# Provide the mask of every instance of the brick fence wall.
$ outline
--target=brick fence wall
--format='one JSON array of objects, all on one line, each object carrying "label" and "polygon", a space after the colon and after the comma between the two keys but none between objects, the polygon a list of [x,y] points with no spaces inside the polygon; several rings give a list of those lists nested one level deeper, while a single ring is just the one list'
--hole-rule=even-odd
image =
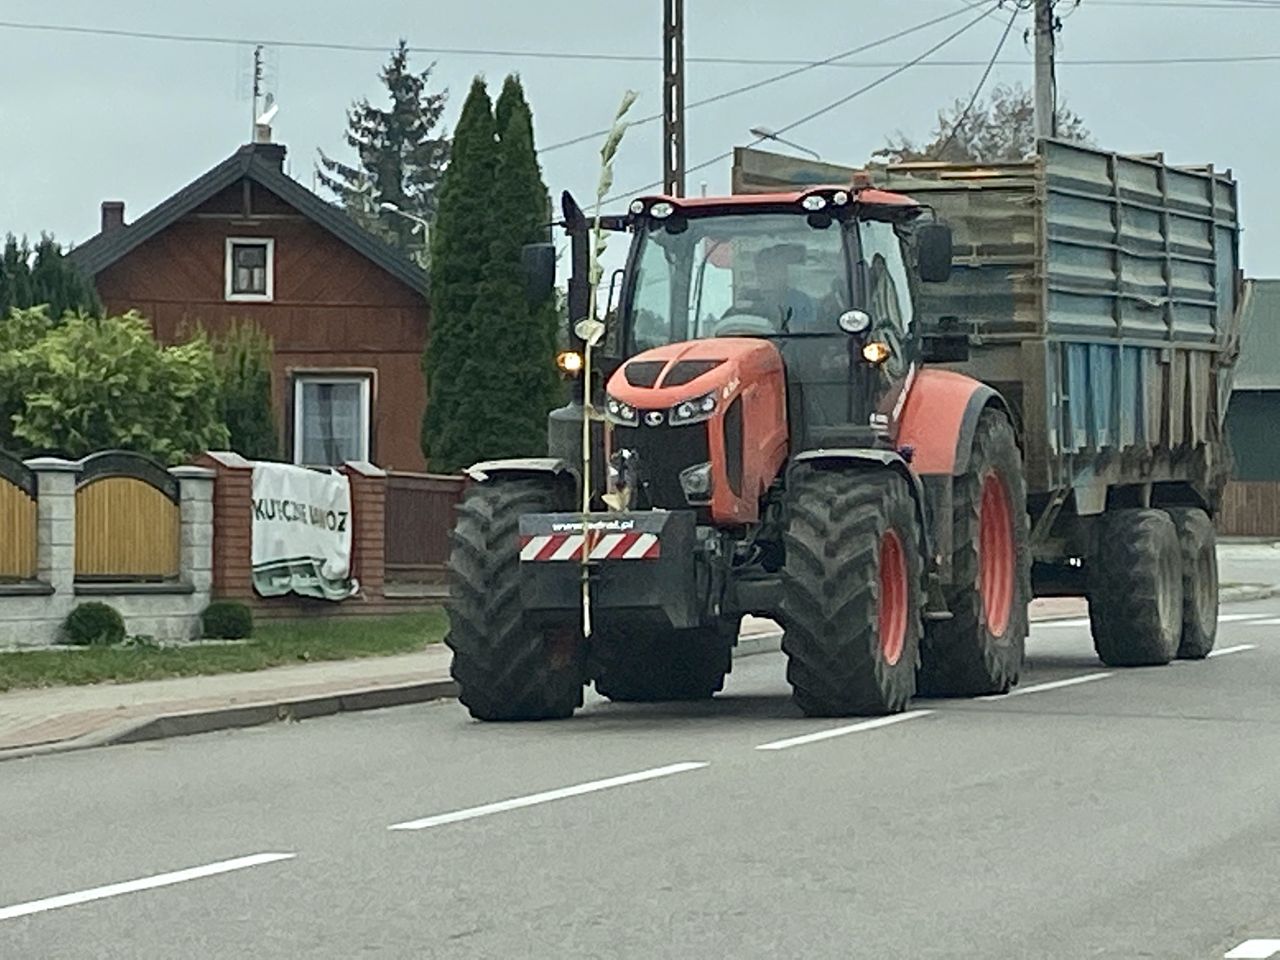
[{"label": "brick fence wall", "polygon": [[215,472],[213,556],[213,597],[247,603],[259,617],[290,618],[320,616],[376,615],[404,610],[404,604],[388,600],[385,594],[385,472],[369,463],[349,463],[340,468],[351,482],[353,544],[352,573],[359,585],[358,595],[340,603],[295,595],[265,598],[255,594],[252,577],[252,462],[234,453],[213,451],[198,458],[197,463]]}]

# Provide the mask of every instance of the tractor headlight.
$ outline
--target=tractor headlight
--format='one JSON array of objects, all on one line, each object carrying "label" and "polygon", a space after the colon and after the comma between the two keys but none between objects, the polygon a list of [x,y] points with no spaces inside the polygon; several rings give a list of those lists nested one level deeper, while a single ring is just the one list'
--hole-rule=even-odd
[{"label": "tractor headlight", "polygon": [[559,353],[556,358],[557,367],[562,373],[575,378],[582,370],[584,363],[582,355],[576,351],[568,350]]},{"label": "tractor headlight", "polygon": [[609,396],[606,400],[606,415],[608,420],[621,425],[634,426],[638,424],[638,412],[633,406]]},{"label": "tractor headlight", "polygon": [[671,409],[669,418],[672,425],[680,425],[705,421],[713,415],[717,407],[717,392],[713,391],[702,396],[682,402]]}]

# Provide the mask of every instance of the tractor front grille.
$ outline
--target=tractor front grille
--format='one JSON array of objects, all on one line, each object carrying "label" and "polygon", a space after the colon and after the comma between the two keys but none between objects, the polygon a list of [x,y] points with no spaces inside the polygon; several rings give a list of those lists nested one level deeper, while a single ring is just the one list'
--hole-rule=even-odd
[{"label": "tractor front grille", "polygon": [[666,423],[656,426],[642,424],[638,426],[620,429],[615,434],[619,445],[632,449],[638,455],[639,467],[638,474],[641,488],[638,499],[645,506],[666,509],[688,509],[689,506],[680,483],[680,473],[688,467],[708,462],[710,458],[707,422],[672,427]]}]

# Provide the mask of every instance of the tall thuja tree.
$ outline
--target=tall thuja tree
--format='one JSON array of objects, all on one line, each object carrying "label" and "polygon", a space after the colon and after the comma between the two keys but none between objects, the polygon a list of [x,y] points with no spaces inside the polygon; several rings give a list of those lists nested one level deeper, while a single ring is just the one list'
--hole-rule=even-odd
[{"label": "tall thuja tree", "polygon": [[272,369],[274,352],[273,340],[261,327],[251,321],[234,321],[225,333],[212,340],[213,356],[218,376],[221,414],[229,433],[229,443],[232,450],[251,460],[272,460],[280,457],[279,442],[274,410]]},{"label": "tall thuja tree", "polygon": [[518,76],[508,76],[494,108],[499,139],[495,203],[501,228],[491,243],[484,285],[472,321],[483,342],[494,345],[485,357],[495,401],[490,407],[496,418],[483,432],[486,457],[544,455],[546,448],[547,415],[563,394],[554,362],[558,321],[554,297],[533,305],[527,300],[521,267],[522,245],[549,240],[549,197],[536,154],[531,112]]},{"label": "tall thuja tree", "polygon": [[31,306],[30,248],[25,238],[20,242],[14,235],[10,234],[5,239],[3,251],[0,255],[0,317],[6,316],[10,310],[16,308],[23,309]]},{"label": "tall thuja tree", "polygon": [[30,303],[19,306],[47,305],[50,316],[59,318],[69,313],[101,314],[102,307],[94,289],[65,257],[60,246],[51,236],[43,235],[35,248],[30,274]]},{"label": "tall thuja tree", "polygon": [[423,425],[423,450],[433,471],[452,472],[482,459],[484,414],[491,401],[484,363],[494,346],[483,341],[472,326],[486,273],[488,253],[504,228],[495,209],[495,181],[498,162],[498,146],[492,104],[483,78],[475,78],[455,129],[450,160],[441,180],[431,254],[431,325],[423,365],[429,399]]},{"label": "tall thuja tree", "polygon": [[50,235],[43,235],[33,251],[25,238],[20,241],[12,235],[7,236],[0,258],[0,317],[6,316],[11,309],[25,309],[36,306],[46,306],[49,317],[59,319],[70,313],[101,314],[101,305],[91,284],[85,280],[65,257],[60,246]]},{"label": "tall thuja tree", "polygon": [[372,105],[366,97],[359,100],[347,111],[346,143],[356,152],[356,163],[346,163],[319,151],[318,180],[361,225],[378,234],[409,255],[419,252],[424,242],[413,221],[381,207],[386,202],[409,214],[431,222],[437,208],[437,190],[449,155],[450,141],[443,131],[437,131],[446,105],[447,91],[429,91],[432,66],[418,73],[409,69],[407,44],[403,39],[380,74],[391,103],[386,109]]}]

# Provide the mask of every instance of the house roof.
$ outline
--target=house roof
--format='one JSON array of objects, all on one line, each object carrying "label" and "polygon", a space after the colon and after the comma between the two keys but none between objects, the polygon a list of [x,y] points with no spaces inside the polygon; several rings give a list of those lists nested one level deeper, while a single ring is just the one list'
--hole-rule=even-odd
[{"label": "house roof", "polygon": [[281,168],[283,149],[279,144],[261,143],[244,145],[232,155],[127,226],[97,235],[69,252],[71,262],[87,276],[95,276],[139,246],[193,211],[223,190],[245,178],[267,189],[321,227],[422,295],[428,295],[428,275],[398,251],[357,224],[338,207],[327,202],[285,174]]},{"label": "house roof", "polygon": [[1233,389],[1258,390],[1280,390],[1280,279],[1248,280],[1249,288],[1243,317],[1239,357],[1236,368]]}]

